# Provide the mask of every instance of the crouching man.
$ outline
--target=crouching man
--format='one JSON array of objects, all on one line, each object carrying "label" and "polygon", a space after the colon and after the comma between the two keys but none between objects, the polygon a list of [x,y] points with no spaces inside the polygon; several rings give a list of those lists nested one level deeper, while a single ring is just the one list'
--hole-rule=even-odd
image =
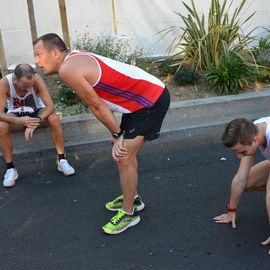
[{"label": "crouching man", "polygon": [[12,132],[22,130],[24,129],[25,140],[31,139],[36,129],[42,125],[50,125],[52,140],[55,146],[58,156],[57,169],[66,176],[74,174],[75,170],[71,167],[65,157],[63,131],[58,117],[54,112],[54,105],[47,88],[41,77],[35,73],[34,69],[29,64],[19,64],[15,69],[13,74],[9,74],[0,80],[0,146],[7,168],[3,182],[4,187],[14,187],[19,176],[17,171],[13,163],[13,145],[11,135]]},{"label": "crouching man", "polygon": [[[270,224],[270,145],[270,134],[269,130],[270,126],[270,117],[264,117],[252,122],[243,118],[238,118],[230,122],[226,127],[222,137],[222,141],[224,145],[232,150],[240,160],[239,168],[236,174],[232,179],[230,195],[230,199],[227,205],[227,212],[217,216],[214,219],[216,223],[231,223],[233,228],[236,228],[236,212],[241,198],[245,192],[258,191],[266,191],[266,207]],[[265,160],[264,160],[254,165],[254,156],[258,149],[259,149]],[[268,236],[266,240],[261,243],[262,245],[266,245],[270,244],[270,236]]]}]

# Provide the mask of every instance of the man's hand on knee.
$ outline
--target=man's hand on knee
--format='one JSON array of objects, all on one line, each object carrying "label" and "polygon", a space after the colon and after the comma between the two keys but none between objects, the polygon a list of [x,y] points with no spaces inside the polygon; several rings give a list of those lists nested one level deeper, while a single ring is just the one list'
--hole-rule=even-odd
[{"label": "man's hand on knee", "polygon": [[112,151],[112,155],[113,159],[117,162],[119,161],[119,158],[126,157],[128,153],[127,147],[126,149],[123,145],[123,140],[124,140],[123,136],[121,136],[117,139],[116,139],[112,142],[113,144]]}]

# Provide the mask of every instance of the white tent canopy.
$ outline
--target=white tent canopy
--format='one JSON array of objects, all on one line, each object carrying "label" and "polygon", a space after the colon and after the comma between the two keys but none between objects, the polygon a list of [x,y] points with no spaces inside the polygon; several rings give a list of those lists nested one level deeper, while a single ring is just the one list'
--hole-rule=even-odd
[{"label": "white tent canopy", "polygon": [[[158,32],[169,27],[180,24],[180,18],[173,12],[186,12],[180,0],[75,0],[66,0],[67,17],[71,44],[86,33],[92,38],[107,34],[114,34],[116,25],[118,36],[126,36],[134,40],[135,44],[142,46],[153,56],[166,55],[166,50],[172,41],[169,36],[161,40]],[[26,0],[0,0],[0,26],[6,58],[6,61],[9,66],[24,62],[33,63],[33,56],[31,34]],[[58,1],[54,0],[33,0],[37,32],[38,36],[51,32],[55,32],[62,36],[62,33]],[[270,5],[265,5],[265,1],[261,0],[250,1],[247,6],[247,15],[256,11],[256,15],[252,20],[251,28],[259,26],[269,27],[269,21]],[[207,12],[211,0],[194,0],[199,11]],[[237,6],[240,2],[240,0],[234,0],[232,5]],[[115,12],[115,22],[113,18],[113,7],[112,2],[114,2]],[[185,1],[190,4],[190,0]],[[258,33],[263,31],[258,29]]]}]

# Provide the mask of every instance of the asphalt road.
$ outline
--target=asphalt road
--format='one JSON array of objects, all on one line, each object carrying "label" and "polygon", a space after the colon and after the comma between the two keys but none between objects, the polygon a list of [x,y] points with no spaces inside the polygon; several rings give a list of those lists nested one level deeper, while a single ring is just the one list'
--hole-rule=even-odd
[{"label": "asphalt road", "polygon": [[[218,225],[213,222],[212,217],[223,212],[228,198],[231,179],[238,165],[238,160],[220,144],[194,145],[184,145],[173,142],[166,144],[149,144],[144,148],[139,157],[140,192],[147,206],[141,214],[141,223],[119,235],[111,236],[103,234],[101,228],[113,214],[105,210],[104,203],[118,195],[120,191],[117,172],[110,157],[109,146],[84,147],[82,151],[77,151],[75,147],[68,155],[77,172],[75,176],[66,178],[56,171],[54,154],[50,152],[37,157],[25,156],[16,156],[15,160],[20,176],[14,189],[0,189],[0,217],[1,223],[0,246],[0,270],[82,270],[91,269],[100,270],[107,269],[132,270],[150,269],[161,270],[194,269],[269,269],[270,258],[267,254],[269,248],[261,246],[260,242],[268,236],[269,230],[265,206],[265,193],[247,193],[242,199],[238,213],[238,226],[235,231],[228,225]],[[1,172],[5,171],[2,165]]]}]

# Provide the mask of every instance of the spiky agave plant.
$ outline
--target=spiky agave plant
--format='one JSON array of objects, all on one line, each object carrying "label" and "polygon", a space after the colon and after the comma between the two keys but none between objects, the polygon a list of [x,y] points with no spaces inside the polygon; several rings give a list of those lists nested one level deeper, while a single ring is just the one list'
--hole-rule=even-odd
[{"label": "spiky agave plant", "polygon": [[232,11],[231,12],[232,0],[225,0],[220,3],[222,1],[216,0],[211,0],[211,4],[208,12],[207,23],[203,13],[200,17],[193,0],[191,0],[191,5],[189,5],[183,1],[182,3],[188,12],[187,16],[183,15],[180,13],[176,13],[181,19],[183,23],[181,27],[177,26],[162,31],[164,35],[171,33],[182,32],[181,38],[174,39],[172,43],[169,47],[170,51],[176,48],[181,48],[183,49],[170,57],[182,59],[178,61],[179,68],[185,60],[190,60],[196,69],[206,70],[209,65],[215,65],[219,63],[220,58],[224,51],[224,47],[228,48],[230,52],[236,52],[244,57],[247,53],[251,59],[254,59],[251,50],[248,49],[248,45],[254,39],[251,35],[254,29],[245,35],[242,30],[243,25],[245,24],[254,16],[255,12],[245,18],[242,15],[246,0],[242,0],[239,6]]}]

